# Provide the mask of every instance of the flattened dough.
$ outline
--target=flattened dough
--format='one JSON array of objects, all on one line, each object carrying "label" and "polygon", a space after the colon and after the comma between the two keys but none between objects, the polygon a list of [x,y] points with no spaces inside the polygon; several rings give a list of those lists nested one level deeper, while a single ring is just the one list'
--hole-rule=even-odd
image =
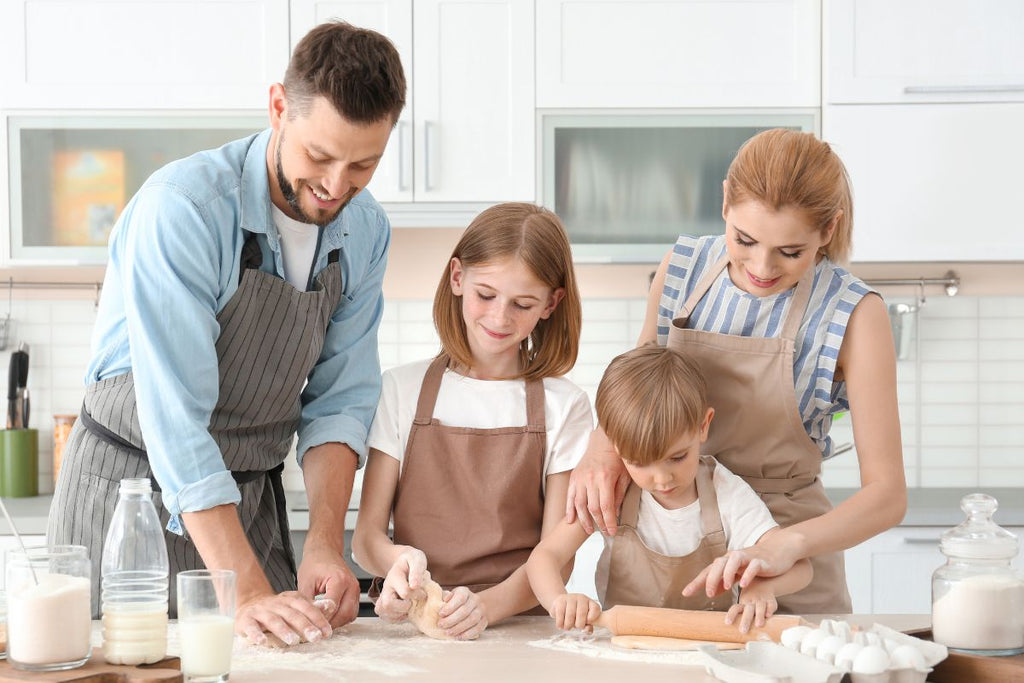
[{"label": "flattened dough", "polygon": [[408,620],[418,628],[423,634],[436,639],[453,639],[442,628],[437,627],[438,613],[443,604],[442,590],[439,584],[427,578],[423,586],[425,597],[418,593],[412,598],[412,605],[408,614]]},{"label": "flattened dough", "polygon": [[726,642],[704,641],[654,636],[632,635],[616,635],[611,638],[611,644],[617,647],[628,649],[672,651],[685,650],[693,650],[702,645],[714,645],[720,650],[743,649],[745,644]]}]

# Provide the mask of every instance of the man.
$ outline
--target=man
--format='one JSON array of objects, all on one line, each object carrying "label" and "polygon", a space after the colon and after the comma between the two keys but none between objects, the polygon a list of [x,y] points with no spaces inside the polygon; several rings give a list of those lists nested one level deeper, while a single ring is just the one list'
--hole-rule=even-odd
[{"label": "man", "polygon": [[[102,548],[121,477],[153,477],[161,492],[153,496],[167,529],[172,615],[176,571],[195,568],[228,568],[237,571],[237,632],[263,643],[268,632],[289,644],[322,638],[357,616],[359,584],[343,560],[343,526],[355,470],[365,459],[365,438],[380,393],[377,338],[390,227],[382,208],[364,189],[376,168],[405,101],[406,82],[397,52],[385,37],[341,22],[318,25],[297,45],[283,82],[270,87],[268,131],[172,163],[153,174],[126,207],[113,231],[82,411],[68,442],[48,524],[49,542],[86,544],[93,562],[93,610],[96,615]],[[280,470],[297,432],[297,450],[310,505],[310,526],[297,574],[288,535]]]}]

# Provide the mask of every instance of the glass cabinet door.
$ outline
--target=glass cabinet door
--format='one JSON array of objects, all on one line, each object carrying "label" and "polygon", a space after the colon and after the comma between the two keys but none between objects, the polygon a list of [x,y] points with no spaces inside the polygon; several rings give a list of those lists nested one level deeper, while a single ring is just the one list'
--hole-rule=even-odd
[{"label": "glass cabinet door", "polygon": [[684,113],[670,114],[641,112],[632,114],[597,112],[543,115],[543,204],[557,212],[567,227],[577,261],[658,262],[680,234],[705,235],[724,232],[721,214],[723,198],[722,182],[731,162],[743,142],[759,132],[774,127],[813,131],[816,117],[813,113]]},{"label": "glass cabinet door", "polygon": [[90,264],[105,263],[108,234],[126,203],[153,172],[169,162],[255,133],[267,125],[265,115],[234,115],[114,116],[46,116],[25,114],[8,116],[10,211],[10,253],[12,262]]}]

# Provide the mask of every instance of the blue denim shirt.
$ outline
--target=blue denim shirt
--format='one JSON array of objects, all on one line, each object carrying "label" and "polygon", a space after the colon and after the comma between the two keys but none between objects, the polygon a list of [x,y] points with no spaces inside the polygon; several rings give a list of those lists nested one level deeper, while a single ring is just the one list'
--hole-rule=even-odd
[{"label": "blue denim shirt", "polygon": [[[239,490],[207,428],[218,397],[218,362],[215,345],[220,330],[216,317],[238,289],[243,229],[256,234],[264,255],[262,270],[283,278],[283,262],[279,235],[272,218],[266,158],[271,130],[171,163],[153,174],[126,206],[112,232],[102,297],[92,340],[93,356],[86,373],[87,384],[132,371],[140,422],[151,466],[171,518],[167,529],[182,534],[180,514],[240,501]],[[326,267],[329,252],[339,248],[344,293],[328,327],[323,349],[303,392],[297,451],[299,465],[308,448],[328,442],[344,442],[358,454],[360,467],[365,462],[367,434],[381,390],[377,334],[383,306],[382,283],[390,240],[390,223],[380,206],[365,189],[326,227],[315,267],[317,273]]]}]

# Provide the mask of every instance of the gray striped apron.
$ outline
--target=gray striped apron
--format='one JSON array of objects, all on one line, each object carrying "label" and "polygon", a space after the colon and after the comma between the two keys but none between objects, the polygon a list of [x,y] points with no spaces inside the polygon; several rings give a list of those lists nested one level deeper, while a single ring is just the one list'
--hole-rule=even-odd
[{"label": "gray striped apron", "polygon": [[[216,343],[219,372],[219,396],[208,427],[239,487],[241,499],[237,509],[243,529],[275,592],[296,589],[295,565],[288,530],[281,472],[300,421],[302,389],[321,352],[328,324],[342,297],[343,285],[337,250],[330,253],[328,265],[302,293],[282,279],[259,270],[263,257],[254,234],[248,233],[242,252],[239,288],[217,317],[221,331]],[[67,443],[48,521],[48,542],[82,544],[88,548],[92,564],[92,609],[94,617],[99,614],[100,564],[105,537],[118,497],[121,478],[149,477],[154,483],[138,418],[132,372],[88,385],[80,417],[75,423]],[[165,531],[170,565],[170,609],[172,618],[176,616],[176,572],[205,567],[193,542],[187,537]],[[154,501],[165,529],[170,517],[156,488]]]}]

